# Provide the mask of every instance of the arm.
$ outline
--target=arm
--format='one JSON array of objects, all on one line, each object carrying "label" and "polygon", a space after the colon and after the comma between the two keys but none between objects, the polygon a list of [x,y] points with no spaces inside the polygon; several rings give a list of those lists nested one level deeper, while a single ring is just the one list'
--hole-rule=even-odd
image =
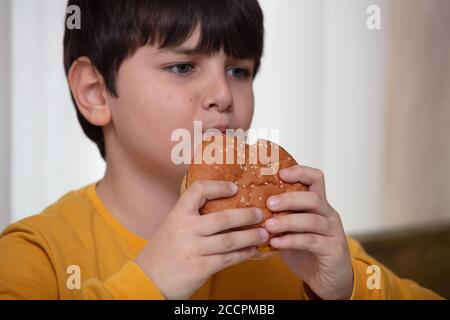
[{"label": "arm", "polygon": [[117,299],[124,300],[163,300],[165,299],[153,282],[149,279],[142,269],[135,263],[130,261],[117,273],[103,282],[97,279],[91,279],[85,282],[83,289],[83,299],[88,300],[113,300]]},{"label": "arm", "polygon": [[[61,299],[61,291],[68,290],[65,277],[58,279],[52,259],[50,247],[44,236],[35,228],[23,223],[18,223],[7,228],[0,237],[0,300],[54,300]],[[140,268],[135,263],[130,261],[123,266],[118,272],[103,282],[98,279],[90,279],[82,284],[81,296],[73,298],[90,300],[133,299],[164,299],[159,290]]]},{"label": "arm", "polygon": [[366,254],[360,245],[355,241],[346,237],[339,213],[329,204],[326,195],[324,174],[320,170],[304,166],[296,166],[280,171],[280,177],[287,182],[299,182],[308,186],[308,192],[292,192],[270,197],[268,201],[268,207],[273,211],[294,211],[294,213],[273,218],[265,222],[269,232],[283,234],[271,239],[271,245],[276,248],[281,249],[281,255],[290,268],[304,283],[304,293],[311,298],[315,296],[325,299],[434,299],[441,298],[436,294],[426,289],[422,288],[412,281],[400,279],[388,269]]},{"label": "arm", "polygon": [[[420,286],[413,281],[406,279],[402,279],[397,276],[391,271],[366,253],[360,244],[354,239],[348,238],[348,241],[354,274],[354,282],[352,295],[351,299],[443,299],[439,295],[427,289]],[[369,277],[376,275],[368,268],[373,265],[378,266],[381,273],[380,289],[371,288]]]},{"label": "arm", "polygon": [[34,300],[40,299],[45,300],[53,300],[58,299],[58,291],[57,280],[50,259],[45,250],[46,244],[40,234],[36,232],[31,228],[23,224],[15,224],[6,229],[0,237],[0,300],[13,300],[18,299],[23,300],[27,299]]}]

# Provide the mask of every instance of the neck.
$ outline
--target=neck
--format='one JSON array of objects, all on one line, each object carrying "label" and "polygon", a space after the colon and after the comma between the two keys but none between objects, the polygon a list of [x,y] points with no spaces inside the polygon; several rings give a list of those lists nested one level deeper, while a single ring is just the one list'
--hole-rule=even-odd
[{"label": "neck", "polygon": [[104,177],[99,184],[96,191],[106,207],[127,229],[145,239],[149,240],[154,232],[164,220],[179,198],[179,184],[178,179],[171,181],[166,177],[146,174],[141,171],[135,169],[131,166],[115,166],[111,163],[109,163]]}]

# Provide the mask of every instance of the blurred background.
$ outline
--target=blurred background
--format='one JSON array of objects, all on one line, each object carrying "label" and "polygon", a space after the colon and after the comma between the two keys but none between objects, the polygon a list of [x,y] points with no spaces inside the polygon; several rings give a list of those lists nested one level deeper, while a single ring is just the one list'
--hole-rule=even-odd
[{"label": "blurred background", "polygon": [[[266,49],[261,72],[255,83],[256,109],[253,128],[280,128],[280,141],[302,164],[322,169],[325,173],[328,199],[341,215],[347,233],[362,241],[367,251],[401,276],[412,278],[450,298],[450,0],[260,0],[266,19]],[[0,229],[27,216],[37,214],[68,191],[82,187],[101,178],[105,167],[95,145],[84,137],[71,102],[64,74],[62,56],[62,40],[66,0],[0,0]]]}]

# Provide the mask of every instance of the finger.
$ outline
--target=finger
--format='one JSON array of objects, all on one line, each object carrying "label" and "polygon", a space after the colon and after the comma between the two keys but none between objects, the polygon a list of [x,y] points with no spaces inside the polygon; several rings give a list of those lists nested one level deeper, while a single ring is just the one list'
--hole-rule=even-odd
[{"label": "finger", "polygon": [[284,249],[305,250],[315,254],[322,255],[328,254],[329,248],[331,248],[328,237],[311,233],[299,233],[295,234],[289,234],[278,237],[275,237],[270,240],[270,245],[277,249]]},{"label": "finger", "polygon": [[219,232],[239,227],[246,226],[255,225],[263,221],[264,215],[260,208],[240,208],[238,209],[234,209],[226,210],[218,212],[211,213],[204,215],[199,218],[200,222],[198,226],[198,234],[202,236],[208,236],[213,235]]},{"label": "finger", "polygon": [[279,233],[287,232],[306,233],[313,233],[321,235],[330,236],[332,235],[333,227],[331,219],[329,219],[319,215],[310,213],[296,213],[294,214],[289,214],[271,218],[265,222],[265,227],[267,231],[274,234]]},{"label": "finger", "polygon": [[320,196],[326,199],[325,183],[324,173],[319,169],[303,166],[297,165],[292,167],[284,169],[279,171],[280,178],[286,182],[290,183],[294,183],[299,182],[309,187],[309,191],[316,192]]},{"label": "finger", "polygon": [[331,210],[328,210],[327,202],[320,197],[315,193],[310,191],[306,192],[287,192],[276,196],[272,196],[267,199],[267,206],[270,210],[274,212],[291,211],[306,211],[315,213],[327,216],[331,214]]},{"label": "finger", "polygon": [[[233,196],[237,193],[238,189],[235,183],[231,182],[222,181],[200,180],[202,181],[197,181],[192,184],[181,197],[179,201],[179,205],[186,209],[190,209],[197,210],[203,206],[207,200],[212,200],[222,198],[227,198]],[[184,212],[185,210],[181,210]]]},{"label": "finger", "polygon": [[204,239],[202,243],[201,254],[206,255],[210,255],[221,254],[238,250],[248,247],[261,245],[267,241],[269,237],[268,232],[263,228],[257,228],[248,230],[236,231],[214,235]]},{"label": "finger", "polygon": [[227,253],[207,256],[206,259],[206,263],[210,264],[212,270],[214,274],[226,268],[237,264],[249,259],[250,258],[255,255],[257,251],[255,247],[251,247]]}]

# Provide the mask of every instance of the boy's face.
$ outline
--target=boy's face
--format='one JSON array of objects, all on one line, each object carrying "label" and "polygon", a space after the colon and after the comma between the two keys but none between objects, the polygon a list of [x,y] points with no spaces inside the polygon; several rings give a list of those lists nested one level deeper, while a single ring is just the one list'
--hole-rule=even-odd
[{"label": "boy's face", "polygon": [[143,174],[157,175],[166,182],[179,182],[186,170],[186,166],[176,166],[171,160],[171,150],[178,143],[171,141],[172,131],[181,128],[189,129],[193,139],[193,129],[194,121],[203,121],[203,131],[212,128],[241,128],[246,130],[250,127],[254,110],[253,75],[254,60],[237,60],[227,56],[222,51],[214,55],[194,55],[178,52],[195,48],[200,37],[199,27],[183,45],[175,49],[159,49],[155,46],[142,47],[131,57],[124,61],[119,70],[117,81],[118,98],[108,97],[113,121],[105,129],[105,136],[108,147],[113,145],[120,155],[115,161],[114,151],[111,147],[108,161],[128,162],[114,165],[132,165]]}]

